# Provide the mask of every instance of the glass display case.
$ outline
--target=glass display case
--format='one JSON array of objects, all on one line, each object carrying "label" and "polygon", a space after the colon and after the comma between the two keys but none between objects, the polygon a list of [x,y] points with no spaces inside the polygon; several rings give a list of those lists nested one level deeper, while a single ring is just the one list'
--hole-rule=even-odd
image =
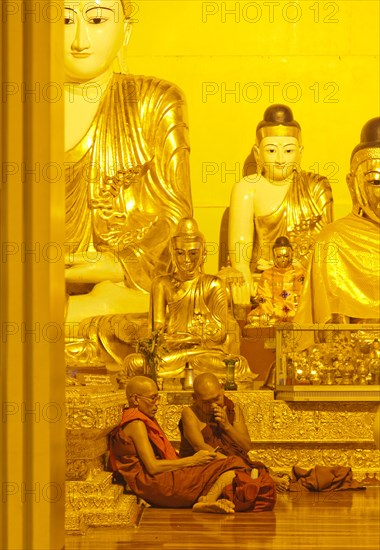
[{"label": "glass display case", "polygon": [[276,328],[276,394],[278,398],[286,400],[324,400],[333,400],[380,401],[380,324],[304,325],[287,324]]}]

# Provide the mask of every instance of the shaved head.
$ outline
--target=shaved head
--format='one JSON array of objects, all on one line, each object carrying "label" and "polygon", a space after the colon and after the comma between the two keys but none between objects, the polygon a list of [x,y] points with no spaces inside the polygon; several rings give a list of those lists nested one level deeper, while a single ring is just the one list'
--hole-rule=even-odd
[{"label": "shaved head", "polygon": [[221,385],[218,379],[214,374],[210,373],[203,373],[195,377],[193,385],[193,389],[195,394],[201,397],[202,396],[220,390]]},{"label": "shaved head", "polygon": [[140,394],[149,393],[149,391],[157,391],[157,387],[155,383],[152,379],[145,376],[135,376],[129,380],[127,385],[126,392],[129,401],[133,394]]}]

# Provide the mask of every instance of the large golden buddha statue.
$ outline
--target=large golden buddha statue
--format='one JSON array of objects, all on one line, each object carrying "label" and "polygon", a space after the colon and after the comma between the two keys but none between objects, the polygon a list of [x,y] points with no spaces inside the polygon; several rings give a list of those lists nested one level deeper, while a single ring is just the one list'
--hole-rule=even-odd
[{"label": "large golden buddha statue", "polygon": [[189,177],[189,148],[184,99],[178,88],[171,83],[151,77],[122,74],[123,53],[132,28],[128,16],[132,6],[125,0],[67,1],[65,3],[65,82],[66,198],[66,277],[68,298],[66,322],[71,335],[75,335],[77,324],[84,319],[106,314],[148,311],[151,280],[157,274],[167,273],[170,264],[169,239],[178,220],[192,213]]},{"label": "large golden buddha statue", "polygon": [[[172,273],[154,278],[151,292],[150,333],[158,335],[156,353],[157,377],[165,379],[182,377],[186,363],[190,364],[195,374],[210,371],[223,378],[226,373],[225,359],[232,353],[236,355],[239,349],[239,329],[235,320],[228,315],[228,304],[225,286],[219,277],[203,273],[203,266],[205,258],[205,243],[203,235],[199,231],[196,221],[192,218],[185,218],[179,222],[176,233],[171,240],[171,245],[174,269]],[[124,365],[124,375],[128,378],[137,374],[147,373],[149,366],[143,353],[127,355]],[[258,376],[252,373],[245,358],[236,356],[236,381],[251,383]]]},{"label": "large golden buddha statue", "polygon": [[354,149],[351,156],[350,171],[346,179],[352,196],[353,208],[350,214],[326,226],[319,234],[306,277],[304,287],[295,321],[301,324],[334,322],[335,323],[380,323],[380,116],[370,120],[365,124],[361,132],[360,142]]},{"label": "large golden buddha statue", "polygon": [[305,267],[316,237],[322,227],[332,221],[332,191],[327,179],[318,175],[301,170],[300,163],[302,151],[301,130],[300,126],[293,118],[292,110],[284,105],[272,105],[265,111],[263,120],[258,124],[256,131],[256,143],[253,148],[257,166],[256,173],[248,175],[234,185],[231,196],[229,220],[229,249],[232,265],[243,274],[246,282],[251,284],[252,273],[259,272],[272,266],[271,257],[271,248],[279,236],[288,236],[294,250],[294,258]]}]

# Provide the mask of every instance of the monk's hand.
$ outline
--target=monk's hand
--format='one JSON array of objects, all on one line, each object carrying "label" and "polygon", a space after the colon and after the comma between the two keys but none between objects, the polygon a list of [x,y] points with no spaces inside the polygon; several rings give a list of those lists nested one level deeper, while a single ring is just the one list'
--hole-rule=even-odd
[{"label": "monk's hand", "polygon": [[216,458],[219,459],[223,459],[227,458],[227,455],[224,455],[223,452],[222,448],[219,446],[218,446],[212,451],[216,453]]},{"label": "monk's hand", "polygon": [[216,459],[217,455],[215,452],[206,450],[201,450],[197,452],[190,458],[193,459],[191,465],[204,465]]},{"label": "monk's hand", "polygon": [[228,419],[227,412],[227,406],[221,407],[215,403],[213,406],[213,413],[214,419],[224,431],[231,427],[231,425]]}]

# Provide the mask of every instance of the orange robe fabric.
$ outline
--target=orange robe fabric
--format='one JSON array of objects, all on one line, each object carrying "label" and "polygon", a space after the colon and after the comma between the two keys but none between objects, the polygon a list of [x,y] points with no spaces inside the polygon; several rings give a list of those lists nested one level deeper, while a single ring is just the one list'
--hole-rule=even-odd
[{"label": "orange robe fabric", "polygon": [[156,457],[160,459],[173,459],[178,458],[173,447],[167,439],[163,431],[157,423],[142,413],[133,408],[124,410],[121,423],[110,435],[110,460],[112,469],[121,475],[135,494],[145,500],[153,506],[171,508],[185,508],[192,507],[199,497],[207,493],[218,478],[222,473],[231,470],[249,471],[246,464],[239,458],[233,457],[222,460],[216,460],[204,466],[192,466],[153,475],[149,474],[139,457],[132,438],[124,435],[123,428],[127,423],[137,419],[143,421],[147,429],[149,439]]}]

